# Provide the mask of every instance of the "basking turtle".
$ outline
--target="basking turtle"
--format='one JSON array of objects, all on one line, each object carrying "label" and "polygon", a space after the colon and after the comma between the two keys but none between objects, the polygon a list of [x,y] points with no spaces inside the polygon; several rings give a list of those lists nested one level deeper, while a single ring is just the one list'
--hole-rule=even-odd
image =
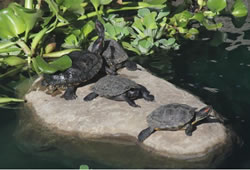
[{"label": "basking turtle", "polygon": [[154,100],[154,96],[149,94],[151,93],[143,86],[131,80],[117,75],[118,76],[112,75],[107,75],[96,82],[92,89],[93,91],[84,98],[85,101],[90,101],[99,96],[118,101],[126,101],[130,106],[137,107],[141,107],[133,101],[139,98],[143,98],[148,101],[152,101]]},{"label": "basking turtle", "polygon": [[71,58],[72,62],[72,67],[71,67],[64,71],[50,75],[45,74],[44,76],[44,80],[42,81],[42,85],[47,86],[56,86],[60,85],[62,86],[66,86],[66,90],[62,97],[63,97],[67,100],[71,100],[76,98],[76,90],[79,85],[93,78],[101,69],[103,65],[103,60],[100,54],[101,50],[102,52],[104,37],[104,26],[97,20],[95,24],[96,29],[98,33],[98,39],[94,42],[93,47],[91,51],[75,51],[70,53],[69,56]]},{"label": "basking turtle", "polygon": [[[132,61],[129,61],[128,58],[129,58],[127,54],[120,44],[116,41],[111,39],[105,39],[104,42],[104,46],[103,50],[101,54],[105,60],[107,66],[106,68],[106,72],[113,75],[116,74],[116,71],[121,68],[124,67],[131,71],[134,71],[138,69],[136,63]],[[92,45],[90,45],[88,49],[90,50],[92,49]]]},{"label": "basking turtle", "polygon": [[196,111],[197,108],[192,107],[188,105],[184,104],[172,103],[174,104],[163,105],[154,110],[152,113],[147,116],[147,122],[149,126],[149,127],[141,131],[138,136],[138,141],[142,142],[153,133],[158,130],[169,130],[174,131],[182,129],[185,129],[185,132],[187,136],[191,136],[193,131],[196,129],[193,127],[195,123],[209,117],[214,117],[214,116],[210,114],[212,110],[212,106],[206,106],[201,109],[198,111]]}]

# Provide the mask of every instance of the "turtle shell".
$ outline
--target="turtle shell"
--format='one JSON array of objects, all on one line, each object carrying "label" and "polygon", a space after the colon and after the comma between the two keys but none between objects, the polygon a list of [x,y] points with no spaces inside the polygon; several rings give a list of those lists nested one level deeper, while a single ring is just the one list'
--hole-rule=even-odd
[{"label": "turtle shell", "polygon": [[[102,53],[102,55],[105,59],[108,65],[111,66],[113,64],[117,66],[122,63],[128,60],[128,56],[124,49],[122,47],[117,41],[110,39],[105,39],[104,42],[104,49]],[[88,50],[91,51],[92,49],[93,43],[89,46]]]},{"label": "turtle shell", "polygon": [[135,82],[129,79],[119,76],[112,75],[108,75],[102,78],[97,81],[92,89],[94,92],[101,96],[108,97],[118,96],[119,95],[124,93],[132,88],[140,88],[140,86]]},{"label": "turtle shell", "polygon": [[[98,54],[87,51],[76,51],[69,54],[69,55],[72,60],[72,68],[77,68],[80,70],[80,74],[79,78],[80,82],[84,82],[91,79],[99,72],[102,67],[103,61],[102,57]],[[70,83],[70,78],[69,81]]]},{"label": "turtle shell", "polygon": [[194,119],[195,113],[196,108],[194,108],[185,104],[184,104],[172,103],[174,104],[163,105],[154,110],[152,113],[147,116],[147,121],[150,127],[162,129],[171,130],[176,130],[180,129],[190,122]]},{"label": "turtle shell", "polygon": [[45,81],[43,81],[44,84],[55,85],[67,85],[65,86],[77,85],[83,82],[87,81],[91,79],[99,72],[102,67],[103,61],[102,57],[99,54],[93,53],[86,51],[75,51],[69,54],[69,56],[72,61],[72,66],[66,70],[52,75],[44,75]]}]

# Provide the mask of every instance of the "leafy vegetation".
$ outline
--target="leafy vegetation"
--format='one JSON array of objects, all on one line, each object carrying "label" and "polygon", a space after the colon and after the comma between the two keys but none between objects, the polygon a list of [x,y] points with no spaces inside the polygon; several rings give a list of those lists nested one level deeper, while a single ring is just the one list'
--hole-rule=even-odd
[{"label": "leafy vegetation", "polygon": [[[182,39],[195,39],[199,33],[199,30],[202,26],[208,30],[216,30],[222,27],[222,23],[215,23],[213,19],[216,16],[224,12],[227,5],[226,0],[185,0],[183,4],[176,6],[173,5],[171,0],[143,0],[138,2],[130,1],[125,2],[108,0],[39,0],[35,1],[31,0],[25,0],[24,7],[16,3],[12,3],[6,8],[0,10],[0,81],[7,80],[6,85],[13,80],[18,81],[24,77],[28,78],[33,75],[45,73],[52,74],[58,71],[62,71],[70,67],[72,63],[67,54],[76,50],[84,49],[97,37],[93,31],[96,17],[104,24],[106,30],[105,34],[107,38],[115,39],[121,43],[124,48],[140,56],[153,54],[157,49],[161,48],[165,50],[178,50]],[[246,16],[248,11],[242,0],[235,0],[231,13],[232,17],[240,18]],[[7,102],[19,102],[23,100],[15,100],[11,98],[0,98],[0,103]]]}]

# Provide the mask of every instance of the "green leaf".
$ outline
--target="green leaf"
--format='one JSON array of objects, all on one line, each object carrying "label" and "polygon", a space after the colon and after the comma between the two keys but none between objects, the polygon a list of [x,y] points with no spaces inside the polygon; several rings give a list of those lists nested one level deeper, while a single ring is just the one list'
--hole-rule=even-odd
[{"label": "green leaf", "polygon": [[63,2],[63,6],[65,6],[67,10],[72,11],[74,13],[80,14],[83,15],[85,11],[83,7],[82,8],[81,3],[85,0],[64,0]]},{"label": "green leaf", "polygon": [[139,9],[138,12],[138,16],[142,18],[148,15],[150,15],[150,10],[147,8],[141,8],[143,9]]},{"label": "green leaf", "polygon": [[203,25],[207,28],[205,29],[212,30],[216,30],[222,27],[224,25],[222,23],[212,24],[208,24],[207,22],[203,22]]},{"label": "green leaf", "polygon": [[42,15],[43,14],[41,10],[37,10],[29,9],[25,8],[20,5],[16,3],[11,3],[8,7],[8,8],[12,8],[13,10],[14,12],[15,10],[16,15],[20,16],[22,19],[25,25],[26,29],[26,31],[30,31],[33,28],[37,21]]},{"label": "green leaf", "polygon": [[102,5],[106,5],[110,3],[111,2],[113,1],[111,0],[98,0],[101,2],[98,2]]},{"label": "green leaf", "polygon": [[188,30],[189,33],[193,35],[195,35],[199,33],[199,32],[196,28],[192,28]]},{"label": "green leaf", "polygon": [[143,27],[141,19],[137,18],[139,17],[134,17],[134,23],[132,24],[132,28],[134,26],[135,27],[141,31],[144,31],[144,27]]},{"label": "green leaf", "polygon": [[82,30],[83,30],[84,37],[86,38],[89,34],[90,33],[95,29],[95,23],[91,20],[89,21],[84,25]]},{"label": "green leaf", "polygon": [[232,15],[235,17],[242,17],[247,16],[248,12],[247,8],[242,0],[236,0],[233,7]]},{"label": "green leaf", "polygon": [[80,170],[83,169],[89,169],[89,166],[87,165],[80,165]]},{"label": "green leaf", "polygon": [[96,11],[97,11],[100,4],[100,1],[98,0],[90,0],[90,1],[94,7]]},{"label": "green leaf", "polygon": [[141,55],[140,51],[132,46],[130,43],[123,41],[122,42],[122,46],[126,49],[134,52],[139,55]]},{"label": "green leaf", "polygon": [[227,4],[226,0],[208,0],[207,2],[207,6],[211,11],[215,12],[219,12],[225,8]]},{"label": "green leaf", "polygon": [[106,23],[105,26],[107,33],[113,38],[117,37],[116,36],[116,32],[114,28],[115,27],[110,24],[110,23]]},{"label": "green leaf", "polygon": [[19,33],[20,34],[24,32],[26,28],[23,19],[19,16],[14,14],[16,13],[10,8],[6,8],[1,10],[0,11],[0,37],[2,38],[6,38],[11,39],[9,38],[17,37]]},{"label": "green leaf", "polygon": [[26,60],[23,59],[19,57],[15,56],[11,56],[4,58],[4,60],[3,60],[6,64],[10,66],[14,66],[26,63]]},{"label": "green leaf", "polygon": [[72,61],[68,55],[65,55],[63,56],[58,59],[53,61],[54,62],[49,63],[50,66],[54,67],[59,71],[63,71],[72,66]]},{"label": "green leaf", "polygon": [[151,14],[145,16],[143,20],[143,26],[144,24],[146,28],[149,29],[157,29],[158,28],[155,20],[157,14],[155,13],[157,12],[154,12],[150,13]]},{"label": "green leaf", "polygon": [[195,13],[193,17],[189,19],[195,20],[199,22],[202,22],[204,20],[204,16],[203,13],[199,12],[200,13]]},{"label": "green leaf", "polygon": [[178,26],[182,27],[186,27],[189,21],[190,18],[191,20],[192,16],[192,14],[188,11],[186,10],[178,14],[174,15],[175,18],[177,22]]},{"label": "green leaf", "polygon": [[204,6],[206,5],[206,1],[202,0],[197,0],[198,6],[199,4],[199,9],[200,9]]},{"label": "green leaf", "polygon": [[156,21],[160,19],[169,15],[170,13],[170,11],[164,11],[163,13],[163,11],[159,13],[156,19]]},{"label": "green leaf", "polygon": [[62,71],[72,66],[72,62],[70,58],[70,57],[65,55],[65,56],[62,57],[56,60],[55,60],[49,64],[40,56],[37,56],[36,58],[37,66],[41,72],[48,74],[52,74],[58,71]]},{"label": "green leaf", "polygon": [[7,53],[21,51],[21,49],[19,48],[13,48],[15,47],[11,48],[0,49],[0,53]]},{"label": "green leaf", "polygon": [[4,97],[0,97],[0,101],[1,105],[3,103],[18,102],[25,102],[23,101],[25,100],[16,98]]},{"label": "green leaf", "polygon": [[166,2],[168,0],[143,0],[143,2],[145,2],[149,4],[156,5],[160,5]]},{"label": "green leaf", "polygon": [[67,50],[63,50],[50,53],[46,54],[43,54],[43,57],[55,58],[62,57],[60,56],[66,55],[74,51],[80,51],[80,49],[65,49]]}]

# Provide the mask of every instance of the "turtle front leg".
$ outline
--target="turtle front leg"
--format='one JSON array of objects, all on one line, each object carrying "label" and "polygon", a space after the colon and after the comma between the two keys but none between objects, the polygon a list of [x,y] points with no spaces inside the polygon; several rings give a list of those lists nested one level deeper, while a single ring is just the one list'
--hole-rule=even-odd
[{"label": "turtle front leg", "polygon": [[106,74],[111,75],[117,75],[116,69],[114,67],[110,67],[110,68],[106,66],[105,69]]},{"label": "turtle front leg", "polygon": [[185,130],[185,134],[188,136],[192,136],[192,132],[196,129],[194,127],[191,123],[189,125],[188,123]]},{"label": "turtle front leg", "polygon": [[124,94],[122,94],[118,96],[116,96],[111,98],[112,100],[121,101],[126,101],[130,106],[135,107],[141,107],[135,103],[134,100],[130,99],[125,92]]},{"label": "turtle front leg", "polygon": [[76,92],[77,88],[76,86],[70,86],[69,88],[68,86],[65,92],[61,97],[62,97],[66,100],[73,100],[77,98]]},{"label": "turtle front leg", "polygon": [[99,96],[97,95],[99,94],[94,93],[96,92],[92,92],[90,93],[86,96],[85,96],[83,100],[86,101],[90,101]]}]

